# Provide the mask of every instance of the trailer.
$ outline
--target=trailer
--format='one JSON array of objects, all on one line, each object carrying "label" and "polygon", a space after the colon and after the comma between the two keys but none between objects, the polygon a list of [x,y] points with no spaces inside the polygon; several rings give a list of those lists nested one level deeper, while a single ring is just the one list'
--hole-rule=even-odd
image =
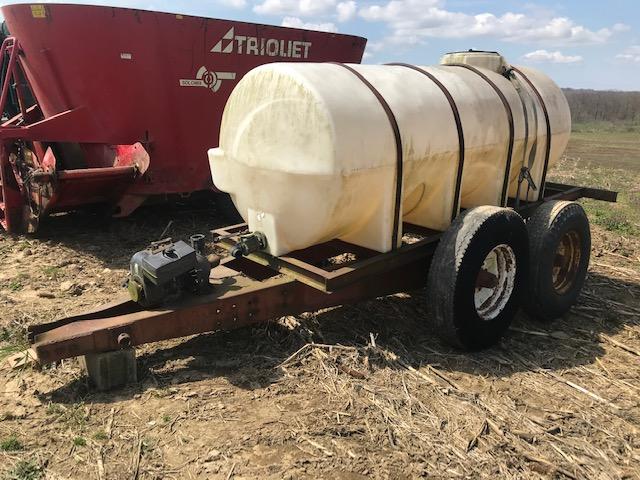
[{"label": "trailer", "polygon": [[0,226],[9,233],[34,232],[45,215],[90,207],[120,217],[129,215],[148,198],[190,194],[196,191],[214,191],[205,150],[217,142],[223,107],[235,84],[252,68],[268,62],[316,62],[335,61],[360,63],[367,40],[356,36],[124,8],[65,4],[33,3],[2,6],[8,32],[3,30],[0,52],[0,116]]},{"label": "trailer", "polygon": [[[89,376],[99,388],[109,389],[135,379],[135,357],[133,347],[153,342],[208,332],[223,331],[270,321],[284,316],[352,303],[402,292],[420,290],[420,295],[429,295],[432,319],[445,340],[462,349],[484,348],[498,341],[520,307],[538,318],[549,321],[567,311],[576,300],[585,278],[589,260],[590,236],[586,215],[576,200],[584,197],[615,203],[618,193],[605,190],[546,182],[542,200],[526,203],[511,199],[506,207],[481,207],[463,212],[446,232],[437,232],[405,223],[402,245],[389,253],[379,253],[338,240],[328,242],[278,257],[249,247],[245,223],[212,231],[214,243],[231,253],[223,258],[209,258],[210,272],[205,268],[206,284],[196,280],[203,272],[197,262],[178,273],[178,263],[171,263],[172,274],[164,280],[162,270],[169,263],[154,264],[154,259],[171,257],[181,264],[188,255],[204,254],[202,234],[192,238],[192,252],[181,242],[165,242],[133,256],[128,294],[110,304],[47,324],[33,325],[28,328],[32,351],[38,362],[45,364],[73,357],[84,357]],[[503,240],[481,226],[467,231],[474,215],[527,221],[528,237],[523,240],[529,267],[516,272],[508,257],[503,263],[500,256],[511,239]],[[156,276],[141,279],[138,268],[144,263],[157,265]],[[156,302],[151,292],[159,287],[169,302]],[[467,238],[462,258],[459,247]]]}]

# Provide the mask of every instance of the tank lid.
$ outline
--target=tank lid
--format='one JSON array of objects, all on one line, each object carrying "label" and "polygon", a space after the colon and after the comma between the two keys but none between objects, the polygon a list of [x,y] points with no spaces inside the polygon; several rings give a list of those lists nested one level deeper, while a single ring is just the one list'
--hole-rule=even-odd
[{"label": "tank lid", "polygon": [[471,50],[446,53],[441,60],[441,65],[461,64],[465,64],[485,69],[491,70],[497,73],[502,74],[509,66],[504,57],[497,52],[492,51]]}]

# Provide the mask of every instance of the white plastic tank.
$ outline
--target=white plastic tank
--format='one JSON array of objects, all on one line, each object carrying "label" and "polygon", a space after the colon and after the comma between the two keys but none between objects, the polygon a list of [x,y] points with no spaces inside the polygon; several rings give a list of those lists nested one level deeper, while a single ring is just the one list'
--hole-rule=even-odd
[{"label": "white plastic tank", "polygon": [[[266,234],[269,254],[280,255],[337,238],[383,253],[401,245],[402,221],[437,230],[445,230],[459,209],[483,205],[505,205],[506,197],[536,200],[540,191],[546,157],[549,168],[556,163],[566,147],[571,128],[570,113],[565,97],[556,84],[541,72],[523,67],[513,70],[498,53],[492,52],[461,52],[444,55],[441,66],[312,64],[274,63],[254,68],[237,85],[226,104],[221,125],[219,147],[208,151],[215,187],[229,193],[251,231]],[[534,190],[526,180],[518,182],[525,166],[538,190]],[[464,143],[462,173],[459,180],[461,135]]]}]

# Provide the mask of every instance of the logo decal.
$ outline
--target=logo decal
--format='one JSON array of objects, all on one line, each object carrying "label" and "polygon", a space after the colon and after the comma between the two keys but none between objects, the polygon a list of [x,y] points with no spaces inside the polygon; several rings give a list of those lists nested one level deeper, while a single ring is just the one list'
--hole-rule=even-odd
[{"label": "logo decal", "polygon": [[313,42],[293,40],[282,40],[270,38],[263,38],[239,35],[235,35],[235,28],[231,27],[225,34],[213,47],[209,52],[216,53],[229,54],[234,53],[248,55],[307,59]]},{"label": "logo decal", "polygon": [[[232,53],[233,49],[235,36],[234,33],[234,27],[232,27],[216,44],[211,50],[211,52],[218,53]],[[224,48],[222,47],[224,42]]]},{"label": "logo decal", "polygon": [[236,76],[236,72],[216,72],[210,71],[204,66],[198,70],[195,79],[183,79],[179,80],[180,86],[187,87],[203,87],[211,89],[213,92],[217,92],[220,88],[223,80],[235,80]]}]

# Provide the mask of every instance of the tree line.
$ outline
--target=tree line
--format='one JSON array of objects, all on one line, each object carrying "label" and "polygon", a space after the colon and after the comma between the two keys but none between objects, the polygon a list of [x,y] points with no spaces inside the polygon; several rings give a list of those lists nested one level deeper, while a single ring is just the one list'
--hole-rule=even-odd
[{"label": "tree line", "polygon": [[606,91],[583,89],[577,89],[565,88],[563,91],[570,106],[573,123],[578,123],[604,121],[631,123],[640,123],[640,92]]}]

